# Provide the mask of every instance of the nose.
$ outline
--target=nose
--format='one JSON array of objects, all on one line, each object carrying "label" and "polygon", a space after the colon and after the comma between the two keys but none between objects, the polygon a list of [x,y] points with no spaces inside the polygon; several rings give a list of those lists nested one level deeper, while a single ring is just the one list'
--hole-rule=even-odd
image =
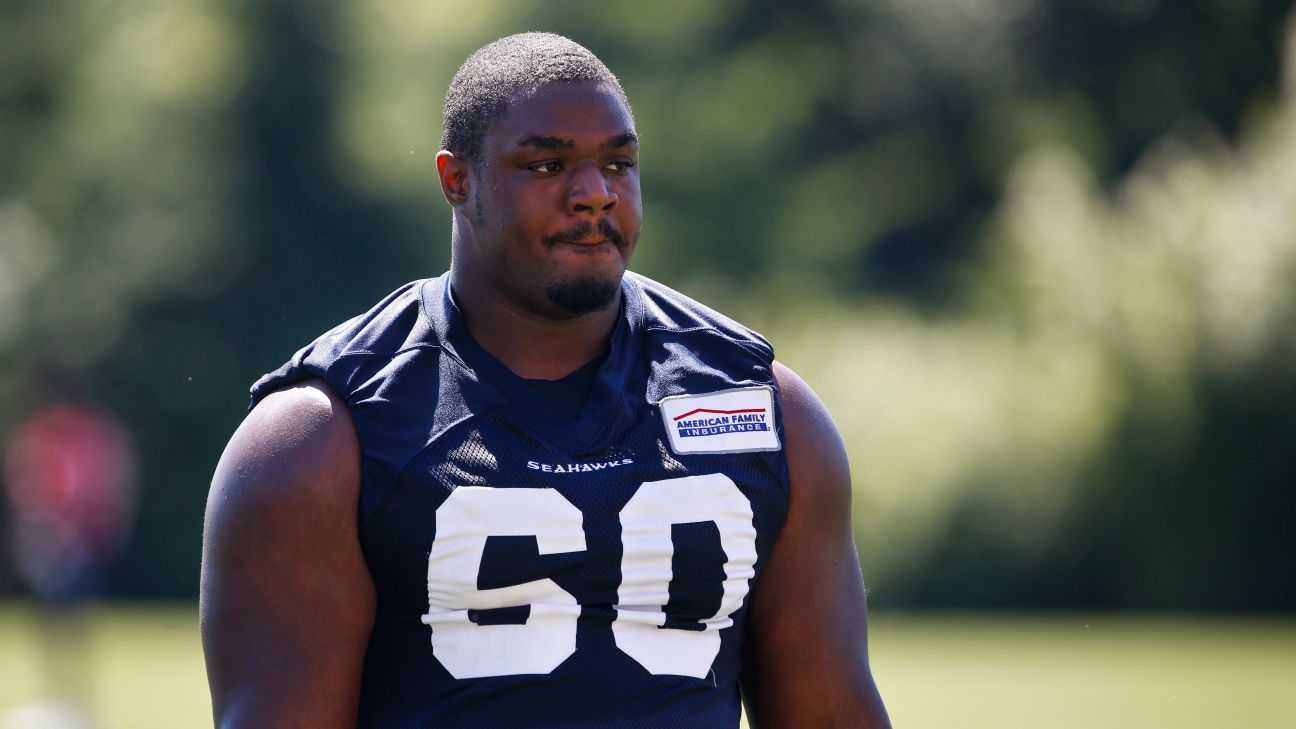
[{"label": "nose", "polygon": [[601,167],[591,161],[580,165],[573,171],[568,196],[568,208],[571,213],[576,214],[598,213],[611,211],[618,204],[618,196],[606,178]]}]

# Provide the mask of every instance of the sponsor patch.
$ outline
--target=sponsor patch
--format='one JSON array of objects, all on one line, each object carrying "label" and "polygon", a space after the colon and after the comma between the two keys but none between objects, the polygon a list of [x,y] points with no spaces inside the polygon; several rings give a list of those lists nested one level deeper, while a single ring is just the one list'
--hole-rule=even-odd
[{"label": "sponsor patch", "polygon": [[765,386],[757,386],[704,394],[686,394],[664,398],[659,404],[672,450],[678,454],[705,453],[734,453],[760,451],[775,451],[781,448],[774,419],[772,388]]}]

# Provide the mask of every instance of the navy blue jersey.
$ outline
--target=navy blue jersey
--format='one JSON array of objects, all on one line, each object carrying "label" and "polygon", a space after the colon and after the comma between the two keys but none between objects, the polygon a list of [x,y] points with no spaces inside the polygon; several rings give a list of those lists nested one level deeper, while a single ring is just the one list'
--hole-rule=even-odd
[{"label": "navy blue jersey", "polygon": [[368,312],[328,332],[253,387],[253,403],[278,387],[306,378],[323,378],[349,406],[361,446],[360,543],[377,591],[376,619],[365,658],[359,722],[362,727],[602,726],[649,727],[737,727],[739,714],[738,682],[748,595],[787,513],[788,479],[768,341],[734,322],[651,280],[629,273],[622,282],[623,312],[580,414],[556,413],[541,394],[474,342],[449,291],[449,275],[405,285]]}]

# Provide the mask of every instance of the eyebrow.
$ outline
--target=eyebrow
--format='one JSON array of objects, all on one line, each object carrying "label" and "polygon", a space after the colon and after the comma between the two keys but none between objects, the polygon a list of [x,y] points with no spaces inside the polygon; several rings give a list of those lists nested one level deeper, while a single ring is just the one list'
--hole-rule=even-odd
[{"label": "eyebrow", "polygon": [[[520,147],[535,147],[547,150],[567,150],[574,149],[576,145],[574,140],[555,136],[531,134],[523,138],[516,145]],[[632,131],[626,131],[607,138],[600,146],[605,149],[615,149],[631,145],[637,145],[638,141],[637,135]]]},{"label": "eyebrow", "polygon": [[615,149],[627,146],[638,144],[638,139],[636,134],[632,131],[627,131],[622,133],[612,136],[605,140],[602,146],[607,149]]},{"label": "eyebrow", "polygon": [[548,150],[558,150],[573,149],[576,143],[570,139],[566,139],[554,136],[538,135],[533,134],[524,138],[519,141],[517,146],[521,147],[532,146]]}]

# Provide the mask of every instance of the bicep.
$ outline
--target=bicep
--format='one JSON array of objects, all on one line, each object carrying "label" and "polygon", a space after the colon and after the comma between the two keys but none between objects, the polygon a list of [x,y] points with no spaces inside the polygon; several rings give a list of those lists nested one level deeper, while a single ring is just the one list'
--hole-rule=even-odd
[{"label": "bicep", "polygon": [[217,727],[354,726],[363,656],[373,618],[373,585],[359,549],[355,512],[359,486],[359,456],[354,431],[344,405],[321,384],[305,384],[273,394],[257,406],[231,439],[213,478],[205,521],[200,612],[204,648]]},{"label": "bicep", "polygon": [[793,372],[776,363],[791,484],[788,516],[751,596],[744,653],[743,687],[753,727],[812,726],[888,727],[887,719],[871,675],[867,651],[866,600],[851,528],[849,471],[844,446],[821,401]]}]

